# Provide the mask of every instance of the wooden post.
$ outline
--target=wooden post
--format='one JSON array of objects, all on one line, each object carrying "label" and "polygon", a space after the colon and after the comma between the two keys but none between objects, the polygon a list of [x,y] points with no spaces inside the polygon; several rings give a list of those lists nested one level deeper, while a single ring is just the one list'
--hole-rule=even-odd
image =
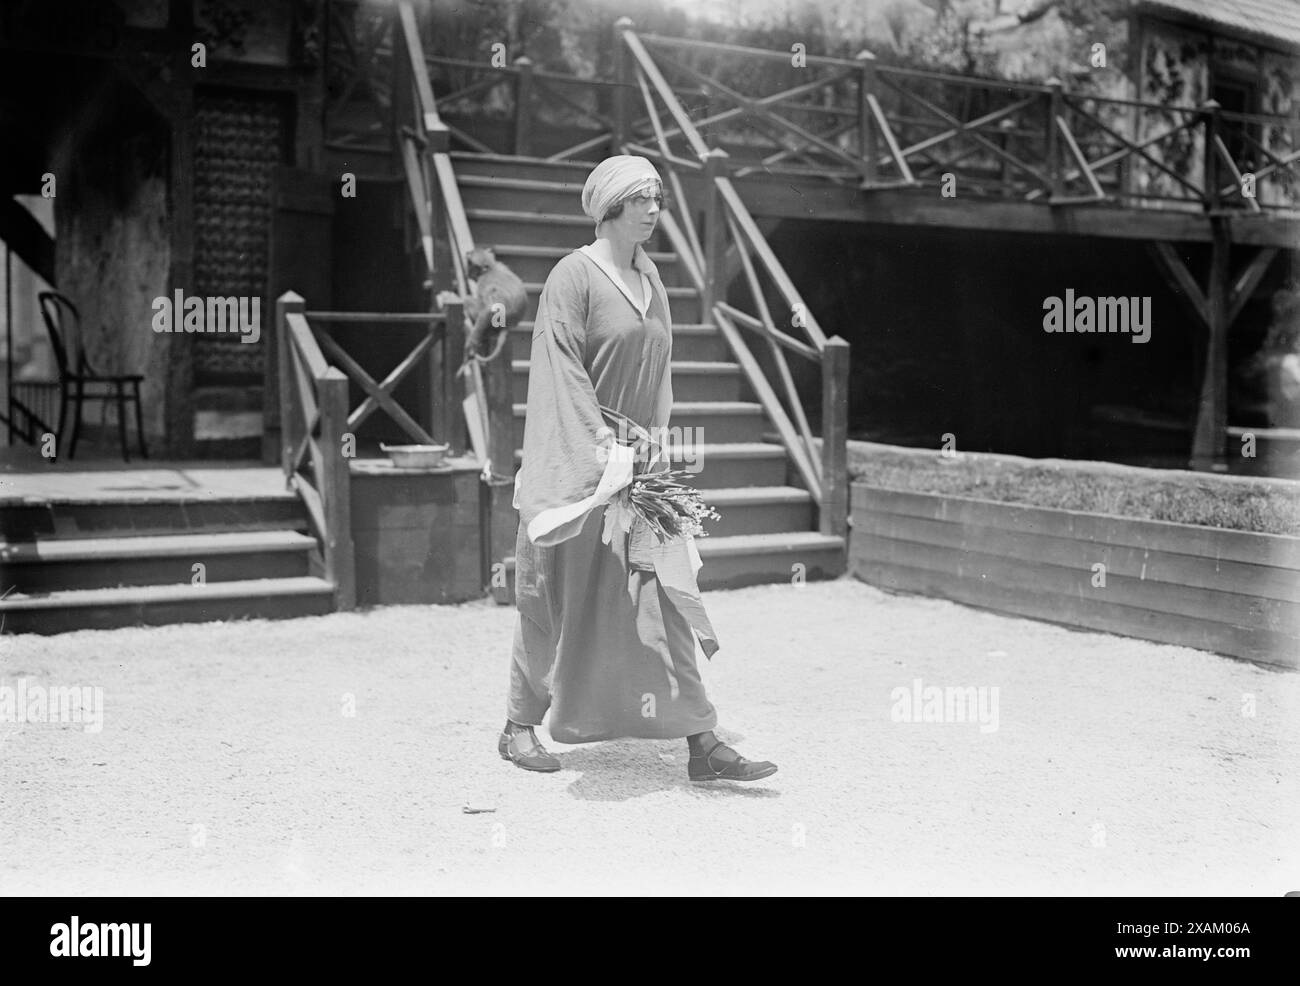
[{"label": "wooden post", "polygon": [[412,102],[411,69],[406,53],[406,47],[399,12],[395,6],[393,10],[391,29],[392,73],[390,107],[390,122],[392,138],[393,160],[392,166],[394,173],[400,174],[403,170],[402,142],[406,139],[402,134],[402,127],[411,125],[415,115],[411,111]]},{"label": "wooden post", "polygon": [[629,17],[620,17],[613,26],[612,47],[616,85],[613,90],[611,149],[611,154],[621,154],[623,145],[631,139],[633,69],[631,57],[623,37],[624,31],[632,29],[635,23]]},{"label": "wooden post", "polygon": [[1220,105],[1213,99],[1205,101],[1202,108],[1203,136],[1204,143],[1203,154],[1203,183],[1205,195],[1205,209],[1210,212],[1216,211],[1220,204],[1217,176],[1219,171],[1216,148],[1216,140],[1219,130],[1219,115]]},{"label": "wooden post", "polygon": [[1050,201],[1060,197],[1062,193],[1062,173],[1059,135],[1056,119],[1063,111],[1063,85],[1060,79],[1052,78],[1045,83],[1051,88],[1047,97],[1046,148]]},{"label": "wooden post", "polygon": [[[446,322],[442,325],[431,325],[429,330],[439,338],[430,349],[428,366],[429,432],[438,442],[449,442],[454,446],[449,452],[457,455],[460,430],[456,426],[461,414],[456,388],[448,386],[461,362],[463,345],[463,307],[458,303],[444,311]],[[428,290],[428,311],[438,311],[437,296],[441,291],[457,291],[453,257],[451,227],[437,177],[436,154],[448,152],[449,132],[444,126],[428,132],[426,149],[422,159],[424,169],[429,178],[430,229],[432,237],[433,267],[425,284]]]},{"label": "wooden post", "polygon": [[843,537],[847,536],[848,496],[847,436],[848,420],[850,344],[838,336],[831,336],[822,353],[822,498],[818,528],[822,534]]},{"label": "wooden post", "polygon": [[335,585],[335,604],[338,611],[355,609],[356,597],[354,548],[351,531],[350,470],[349,459],[342,454],[342,438],[347,428],[348,408],[348,378],[335,367],[329,367],[318,384],[318,398],[320,410],[319,446],[321,455],[321,474],[318,478],[326,528],[324,548],[326,575]]},{"label": "wooden post", "polygon": [[[716,180],[725,173],[726,152],[715,147],[703,156],[705,191],[705,252],[704,289],[701,300],[700,322],[711,322],[713,306],[719,298],[719,291],[726,291],[720,271],[723,254],[723,233],[725,226],[724,211],[725,207]],[[738,244],[740,250],[744,245]]]},{"label": "wooden post", "polygon": [[864,185],[874,183],[877,177],[878,137],[875,121],[869,105],[868,96],[874,94],[876,87],[876,70],[875,57],[870,51],[862,50],[854,57],[860,64],[858,79],[858,103],[859,149],[864,162]]},{"label": "wooden post", "polygon": [[303,314],[305,307],[304,299],[295,292],[287,291],[276,300],[276,343],[278,359],[278,369],[280,424],[280,464],[287,483],[292,467],[290,458],[300,438],[301,430],[300,411],[294,398],[297,386],[293,373],[293,366],[296,359],[289,336],[287,318],[290,313]]},{"label": "wooden post", "polygon": [[463,419],[462,402],[464,390],[456,373],[462,362],[465,335],[463,323],[464,309],[461,303],[451,303],[442,310],[444,320],[441,325],[435,325],[430,328],[441,340],[430,349],[429,380],[431,403],[431,422],[430,433],[436,441],[450,444],[448,455],[460,455],[465,451],[464,430],[460,425]]},{"label": "wooden post", "polygon": [[436,165],[437,155],[449,153],[450,147],[450,131],[441,123],[437,128],[427,131],[425,152],[421,160],[423,172],[427,177],[428,197],[430,212],[430,231],[433,241],[432,247],[433,267],[428,279],[429,297],[431,301],[443,290],[457,291],[455,270],[451,254],[452,240],[452,230],[444,199],[442,195]]},{"label": "wooden post", "polygon": [[[513,506],[513,480],[515,473],[515,449],[513,415],[513,377],[510,347],[508,342],[496,359],[484,365],[482,376],[487,399],[489,432],[487,437],[489,481],[481,486],[487,507],[486,570],[490,581],[496,564],[504,564],[506,558],[513,556],[519,516]],[[498,602],[512,602],[507,593],[493,591]]]},{"label": "wooden post", "polygon": [[483,365],[483,380],[486,393],[489,432],[487,438],[488,455],[493,473],[503,477],[513,477],[515,448],[513,421],[513,374],[510,347],[508,341],[497,358]]},{"label": "wooden post", "polygon": [[447,316],[443,338],[443,355],[441,388],[444,399],[440,402],[443,409],[442,433],[434,438],[450,445],[448,454],[454,456],[464,454],[466,447],[466,431],[464,424],[463,400],[466,394],[464,378],[457,373],[463,361],[463,353],[466,336],[464,324],[464,307],[460,304],[452,304],[446,310]]},{"label": "wooden post", "polygon": [[[1011,131],[1015,129],[1015,122],[1007,117],[999,122],[999,145],[1003,151],[1007,151],[1010,143]],[[1004,157],[1001,162],[1000,180],[1002,196],[1009,197],[1013,194],[1012,190],[1010,166],[1008,161]]]},{"label": "wooden post", "polygon": [[515,93],[514,154],[524,156],[530,154],[531,143],[533,90],[533,61],[526,56],[521,56],[513,62],[518,70]]},{"label": "wooden post", "polygon": [[1212,233],[1211,260],[1206,296],[1207,320],[1207,349],[1193,442],[1192,468],[1198,470],[1223,469],[1227,422],[1228,350],[1228,298],[1229,260],[1231,241],[1227,220],[1222,217],[1211,218]]}]

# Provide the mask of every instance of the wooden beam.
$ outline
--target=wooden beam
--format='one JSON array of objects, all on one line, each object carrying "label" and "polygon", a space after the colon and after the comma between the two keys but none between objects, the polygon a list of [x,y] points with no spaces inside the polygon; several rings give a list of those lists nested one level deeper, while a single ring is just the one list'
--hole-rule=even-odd
[{"label": "wooden beam", "polygon": [[1198,470],[1209,470],[1222,463],[1226,438],[1228,366],[1227,351],[1229,258],[1231,244],[1230,233],[1223,221],[1215,221],[1206,305],[1207,311],[1207,350],[1194,435],[1191,466]]},{"label": "wooden beam", "polygon": [[1248,301],[1279,250],[1271,247],[1260,249],[1234,281],[1228,305],[1227,319],[1229,326],[1235,321],[1241,310]]},{"label": "wooden beam", "polygon": [[776,428],[789,455],[794,461],[807,489],[819,508],[823,502],[821,480],[804,446],[756,360],[745,343],[740,332],[720,308],[715,308],[713,312],[714,321],[723,335],[765,412]]},{"label": "wooden beam", "polygon": [[[1099,201],[1104,199],[1105,195],[1100,184],[1063,117],[1057,116],[1054,121],[1065,142],[1065,146],[1088,183],[1091,191],[1091,198]],[[1059,204],[1061,200],[1058,196],[1055,201]]]},{"label": "wooden beam", "polygon": [[319,381],[321,410],[319,460],[313,460],[313,468],[319,468],[318,482],[325,526],[324,549],[328,577],[334,585],[335,607],[346,612],[356,607],[355,554],[351,526],[350,467],[348,458],[342,455],[342,438],[347,429],[348,380],[337,368],[330,367]]},{"label": "wooden beam", "polygon": [[[1210,218],[1202,211],[1136,208],[1098,204],[1079,208],[1053,209],[1044,202],[1019,201],[1014,199],[963,197],[942,199],[927,190],[879,189],[864,191],[814,178],[756,175],[732,180],[753,217],[812,219],[855,223],[1014,232],[1048,235],[1072,235],[1173,242],[1211,242]],[[1236,245],[1293,249],[1300,240],[1300,218],[1267,212],[1258,216],[1241,213],[1225,218]]]},{"label": "wooden beam", "polygon": [[821,533],[841,537],[847,537],[848,497],[849,482],[847,456],[850,355],[850,345],[838,336],[831,336],[823,352],[822,375],[822,498],[819,515],[819,529]]},{"label": "wooden beam", "polygon": [[42,225],[27,209],[12,198],[0,196],[0,237],[20,259],[51,286],[57,286],[55,262],[55,244]]},{"label": "wooden beam", "polygon": [[[193,4],[184,0],[168,0],[168,31],[174,44],[171,59],[171,84],[167,99],[170,106],[169,212],[166,225],[170,236],[169,288],[194,293],[195,220],[195,127],[194,70],[190,64],[190,40],[194,33]],[[177,336],[170,336],[165,346],[166,380],[162,389],[165,411],[164,455],[180,458],[192,458],[195,445],[194,426],[194,346]]]},{"label": "wooden beam", "polygon": [[[753,248],[747,240],[741,240],[728,246],[724,254],[723,263],[725,274],[725,280],[728,284],[742,270],[741,250],[743,249],[748,253],[752,253]],[[765,240],[770,239],[771,234],[779,225],[781,220],[769,217],[761,219],[755,217],[755,223]]]},{"label": "wooden beam", "polygon": [[1184,301],[1203,327],[1210,325],[1210,314],[1207,298],[1182,260],[1170,245],[1164,242],[1157,242],[1152,245],[1152,253],[1158,268],[1165,277],[1172,290]]}]

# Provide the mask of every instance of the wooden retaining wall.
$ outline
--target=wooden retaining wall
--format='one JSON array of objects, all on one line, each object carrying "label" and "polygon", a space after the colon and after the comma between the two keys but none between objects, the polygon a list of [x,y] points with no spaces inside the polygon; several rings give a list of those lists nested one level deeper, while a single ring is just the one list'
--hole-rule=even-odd
[{"label": "wooden retaining wall", "polygon": [[[886,589],[936,596],[1009,614],[1206,650],[1290,668],[1300,667],[1300,538],[1261,534],[1041,508],[958,497],[888,491],[855,482],[851,495],[850,571],[860,579]],[[1096,564],[1105,565],[1105,586],[1098,586]]]}]

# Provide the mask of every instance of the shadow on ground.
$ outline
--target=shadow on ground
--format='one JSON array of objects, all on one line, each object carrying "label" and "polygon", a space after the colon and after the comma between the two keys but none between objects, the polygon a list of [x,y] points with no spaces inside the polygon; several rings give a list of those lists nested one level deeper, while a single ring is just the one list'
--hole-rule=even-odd
[{"label": "shadow on ground", "polygon": [[[661,741],[631,739],[605,742],[577,747],[560,755],[564,769],[578,771],[583,775],[568,786],[568,793],[574,798],[590,801],[623,801],[664,791],[681,790],[699,798],[777,798],[781,792],[767,785],[780,776],[749,783],[722,781],[693,783],[687,777],[688,754],[685,740]],[[719,729],[714,734],[745,756],[742,735]]]}]

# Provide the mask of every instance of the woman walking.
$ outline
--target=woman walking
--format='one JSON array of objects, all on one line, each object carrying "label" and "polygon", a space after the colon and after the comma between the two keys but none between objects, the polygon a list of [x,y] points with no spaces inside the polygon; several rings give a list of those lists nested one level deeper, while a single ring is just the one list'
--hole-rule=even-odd
[{"label": "woman walking", "polygon": [[642,244],[652,236],[663,200],[660,177],[647,159],[620,154],[598,164],[581,192],[583,211],[596,222],[596,241],[563,257],[550,272],[539,300],[532,342],[523,456],[515,487],[515,505],[520,511],[515,573],[518,614],[512,653],[506,725],[497,745],[500,756],[529,771],[555,771],[561,763],[539,743],[533,731],[549,710],[551,736],[563,743],[582,743],[623,737],[688,739],[690,780],[756,780],[776,772],[774,763],[748,761],[713,735],[718,715],[706,696],[696,663],[695,634],[709,657],[718,647],[694,582],[700,560],[689,537],[659,543],[643,520],[628,511],[624,491],[636,473],[668,465],[651,438],[666,429],[673,402],[670,368],[671,324],[666,291]]}]

